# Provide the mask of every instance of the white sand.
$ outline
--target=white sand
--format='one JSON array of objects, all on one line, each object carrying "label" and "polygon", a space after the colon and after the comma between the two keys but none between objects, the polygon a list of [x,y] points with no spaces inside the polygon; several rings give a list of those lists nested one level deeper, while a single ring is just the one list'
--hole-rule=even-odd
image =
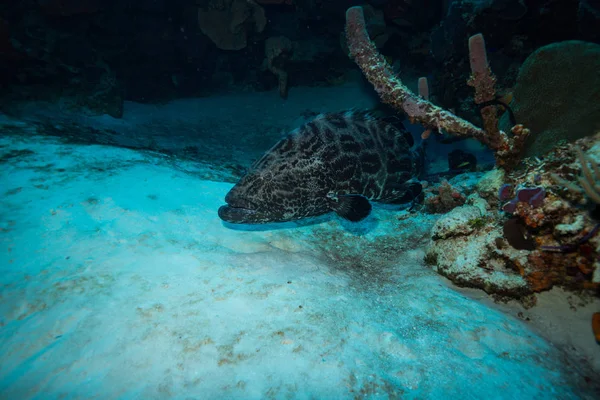
[{"label": "white sand", "polygon": [[54,139],[32,136],[28,138],[0,137],[1,172],[0,229],[0,399],[56,398],[227,399],[299,398],[456,398],[473,399],[558,398],[563,399],[594,398],[589,388],[580,388],[585,374],[566,361],[564,352],[530,329],[524,322],[459,292],[422,264],[423,250],[410,248],[421,242],[432,221],[428,218],[398,221],[398,212],[378,209],[365,223],[353,229],[333,218],[314,225],[268,230],[237,230],[224,226],[215,213],[230,185],[202,180],[164,163],[161,158],[128,150],[98,146],[63,145]]}]

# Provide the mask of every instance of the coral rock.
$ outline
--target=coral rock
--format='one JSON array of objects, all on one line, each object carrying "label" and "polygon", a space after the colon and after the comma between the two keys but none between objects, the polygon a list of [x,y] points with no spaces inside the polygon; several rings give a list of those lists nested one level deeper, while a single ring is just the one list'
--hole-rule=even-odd
[{"label": "coral rock", "polygon": [[[456,285],[483,289],[487,293],[520,298],[532,294],[528,283],[518,272],[513,269],[513,263],[508,261],[506,255],[497,249],[497,239],[503,235],[499,228],[475,230],[470,236],[456,236],[440,240],[432,240],[428,248],[425,259],[427,263],[432,264],[434,270],[453,281]],[[516,259],[520,258],[523,263],[527,260],[522,255],[527,252],[506,249]]]},{"label": "coral rock", "polygon": [[482,217],[481,211],[478,207],[467,205],[455,208],[438,220],[432,230],[432,238],[435,240],[458,236],[463,236],[471,234],[474,230],[473,224],[469,224],[469,222]]},{"label": "coral rock", "polygon": [[[564,41],[542,47],[529,56],[520,70],[514,92],[514,99],[511,104],[517,120],[532,131],[526,142],[525,156],[541,156],[562,140],[572,141],[593,133],[600,123],[600,103],[598,99],[600,95],[600,45],[594,43],[578,41]],[[508,127],[507,120],[503,117],[503,129]]]}]

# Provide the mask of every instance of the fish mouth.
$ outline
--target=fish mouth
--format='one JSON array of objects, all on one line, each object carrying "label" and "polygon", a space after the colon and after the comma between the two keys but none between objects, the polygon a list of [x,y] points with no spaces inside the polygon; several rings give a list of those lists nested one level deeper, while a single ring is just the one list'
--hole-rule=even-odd
[{"label": "fish mouth", "polygon": [[226,205],[221,206],[218,211],[218,215],[220,219],[226,222],[235,224],[250,223],[256,222],[259,217],[258,206],[249,199],[244,196],[242,196],[236,191],[236,187],[235,187],[227,193],[225,197],[225,201]]},{"label": "fish mouth", "polygon": [[228,204],[220,207],[218,211],[218,215],[220,219],[226,222],[231,223],[248,223],[254,220],[258,210],[255,210],[243,207],[236,207]]}]

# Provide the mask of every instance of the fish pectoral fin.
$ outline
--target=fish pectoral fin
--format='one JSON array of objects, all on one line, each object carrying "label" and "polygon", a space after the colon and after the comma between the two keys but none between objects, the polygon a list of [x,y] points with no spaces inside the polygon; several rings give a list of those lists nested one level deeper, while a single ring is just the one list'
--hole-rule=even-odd
[{"label": "fish pectoral fin", "polygon": [[331,201],[331,207],[339,216],[352,222],[357,222],[365,218],[370,214],[372,207],[368,199],[360,195],[340,195],[335,202]]}]

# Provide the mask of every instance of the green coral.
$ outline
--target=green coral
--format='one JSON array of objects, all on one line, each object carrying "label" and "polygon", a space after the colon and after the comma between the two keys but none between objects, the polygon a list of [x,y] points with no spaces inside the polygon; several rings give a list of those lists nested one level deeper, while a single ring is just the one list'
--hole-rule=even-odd
[{"label": "green coral", "polygon": [[[522,124],[531,131],[525,145],[524,156],[541,156],[553,148],[561,141],[572,141],[596,133],[600,128],[600,64],[600,45],[594,43],[581,41],[564,41],[542,47],[530,55],[520,69],[514,92],[514,98],[511,105],[518,123]],[[505,115],[500,126],[504,130],[511,129],[508,119]]]},{"label": "green coral", "polygon": [[467,221],[467,225],[473,229],[478,230],[484,227],[490,223],[490,218],[485,216],[474,218]]}]

